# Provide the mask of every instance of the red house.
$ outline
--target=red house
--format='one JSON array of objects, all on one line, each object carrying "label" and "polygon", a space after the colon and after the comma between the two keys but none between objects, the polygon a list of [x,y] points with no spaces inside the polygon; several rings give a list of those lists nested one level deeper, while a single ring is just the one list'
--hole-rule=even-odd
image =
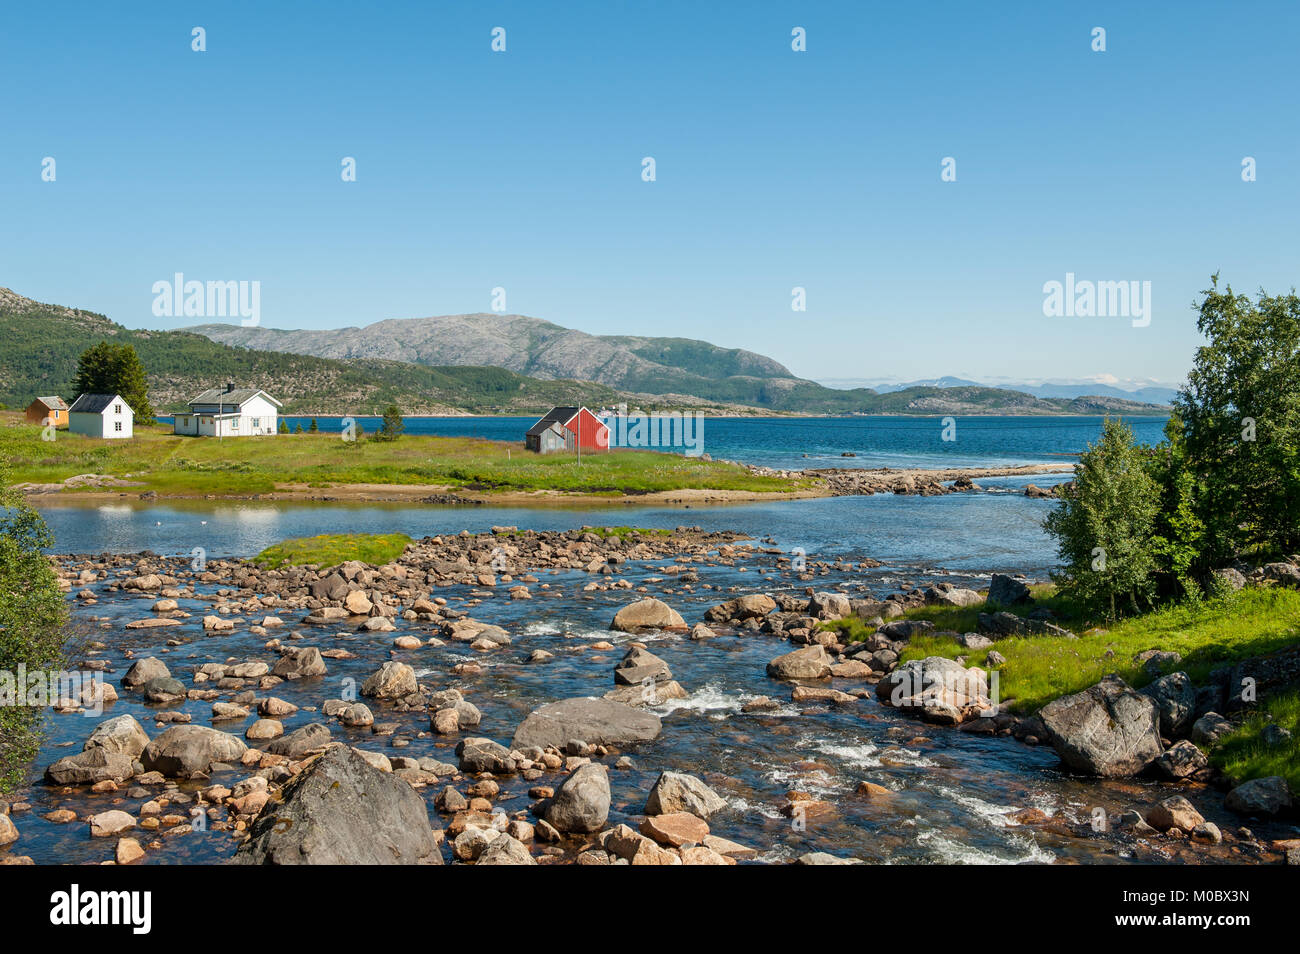
[{"label": "red house", "polygon": [[609,429],[603,422],[585,407],[562,406],[554,408],[539,420],[526,432],[525,443],[526,449],[540,453],[546,453],[565,450],[600,451],[609,450]]}]

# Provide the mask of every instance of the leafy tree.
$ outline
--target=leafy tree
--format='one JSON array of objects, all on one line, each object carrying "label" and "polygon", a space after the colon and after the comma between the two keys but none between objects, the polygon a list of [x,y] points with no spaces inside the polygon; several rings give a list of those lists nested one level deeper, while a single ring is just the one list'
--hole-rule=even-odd
[{"label": "leafy tree", "polygon": [[[15,678],[21,665],[27,673],[60,671],[67,613],[53,568],[41,551],[52,544],[52,536],[40,515],[25,502],[21,493],[11,488],[11,472],[8,460],[0,459],[0,672]],[[10,792],[22,784],[39,746],[42,708],[21,705],[4,705],[0,707],[0,792]],[[24,686],[14,686],[20,693]]]},{"label": "leafy tree", "polygon": [[286,420],[281,418],[279,422],[278,429],[278,434],[290,434],[290,429]]},{"label": "leafy tree", "polygon": [[132,345],[116,345],[102,341],[81,353],[74,382],[74,390],[78,393],[120,394],[135,413],[136,419],[142,423],[152,423],[155,418],[154,410],[148,400],[148,385],[143,365]]},{"label": "leafy tree", "polygon": [[1151,537],[1160,503],[1160,489],[1148,472],[1146,455],[1134,442],[1133,430],[1118,419],[1106,418],[1100,439],[1083,453],[1072,487],[1059,492],[1060,502],[1044,521],[1044,528],[1055,538],[1064,569],[1053,577],[1064,594],[1095,610],[1107,610],[1113,619],[1121,602],[1136,612],[1142,603],[1150,603],[1157,563]]},{"label": "leafy tree", "polygon": [[1153,535],[1153,551],[1157,557],[1161,571],[1176,583],[1183,596],[1200,596],[1201,589],[1197,580],[1209,568],[1204,561],[1205,525],[1199,514],[1199,485],[1188,458],[1183,421],[1176,410],[1166,424],[1164,444],[1157,448],[1150,464],[1150,474],[1160,489],[1161,498]]},{"label": "leafy tree", "polygon": [[313,417],[311,420],[308,432],[314,434],[319,432],[319,427],[316,419]]},{"label": "leafy tree", "polygon": [[1269,296],[1261,290],[1256,301],[1233,293],[1230,285],[1220,292],[1216,273],[1200,305],[1197,328],[1209,341],[1198,349],[1187,383],[1174,403],[1184,425],[1187,460],[1198,489],[1197,516],[1205,523],[1204,562],[1218,566],[1242,552],[1288,553],[1300,546],[1300,300],[1293,289],[1289,295]]},{"label": "leafy tree", "polygon": [[375,435],[374,439],[380,441],[396,441],[404,431],[404,420],[400,410],[396,404],[389,404],[383,414],[382,425]]},{"label": "leafy tree", "polygon": [[295,423],[295,426],[293,432],[295,434],[300,434],[304,432],[303,426],[300,420]]}]

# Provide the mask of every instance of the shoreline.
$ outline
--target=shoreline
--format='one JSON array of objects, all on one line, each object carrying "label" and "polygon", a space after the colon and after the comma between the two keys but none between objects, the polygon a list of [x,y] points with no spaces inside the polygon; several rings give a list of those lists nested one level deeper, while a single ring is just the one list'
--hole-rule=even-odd
[{"label": "shoreline", "polygon": [[548,506],[578,504],[614,507],[632,504],[681,505],[763,503],[885,493],[920,495],[951,492],[967,492],[971,489],[940,488],[943,484],[965,478],[973,481],[993,477],[1044,475],[1073,473],[1074,464],[1036,464],[985,468],[825,468],[796,471],[779,471],[745,464],[755,473],[787,474],[816,478],[820,486],[808,489],[785,491],[753,491],[693,488],[653,491],[640,494],[606,494],[549,490],[484,492],[443,484],[344,484],[318,489],[297,483],[278,484],[273,492],[249,494],[139,491],[128,481],[97,489],[64,489],[64,484],[18,485],[30,503],[37,504],[43,499],[85,505],[126,498],[154,501],[177,500],[244,500],[305,503],[390,502],[436,506]]}]

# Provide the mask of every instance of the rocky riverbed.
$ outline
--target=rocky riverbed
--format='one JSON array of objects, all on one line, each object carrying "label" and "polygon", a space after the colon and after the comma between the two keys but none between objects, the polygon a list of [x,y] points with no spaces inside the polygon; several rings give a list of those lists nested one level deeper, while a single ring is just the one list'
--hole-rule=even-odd
[{"label": "rocky riverbed", "polygon": [[[63,555],[58,562],[82,637],[76,648],[77,669],[104,677],[54,704],[36,782],[0,815],[0,858],[38,862],[323,862],[677,864],[1004,861],[1277,862],[1296,852],[1286,793],[1261,785],[1226,796],[1191,747],[1218,727],[1213,688],[1182,685],[1174,661],[1154,692],[1106,682],[1033,718],[1018,718],[990,689],[987,673],[936,657],[898,666],[898,655],[921,625],[898,617],[920,603],[964,605],[984,598],[958,581],[896,582],[892,592],[872,592],[876,561],[807,561],[738,534],[683,527],[665,533],[496,529],[424,538],[391,564],[269,569],[238,559],[203,561],[147,555]],[[1070,638],[1047,616],[1024,611],[1023,582],[1001,575],[989,581],[991,595],[1010,610],[985,614],[971,647],[1029,626],[1043,638]],[[863,643],[845,644],[818,623],[851,615],[871,622],[875,633]]]}]

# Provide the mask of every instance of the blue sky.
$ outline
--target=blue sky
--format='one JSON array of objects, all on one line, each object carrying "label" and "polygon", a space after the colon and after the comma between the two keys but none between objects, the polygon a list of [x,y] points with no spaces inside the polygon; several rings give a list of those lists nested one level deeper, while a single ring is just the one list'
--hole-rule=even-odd
[{"label": "blue sky", "polygon": [[[338,327],[397,317],[488,311],[492,287],[506,288],[508,309],[595,333],[689,336],[772,355],[804,377],[1089,377],[1181,379],[1198,342],[1191,303],[1216,269],[1240,291],[1288,289],[1296,283],[1300,161],[1294,40],[1300,17],[1296,3],[907,3],[509,3],[12,3],[0,31],[0,283],[33,298],[97,310],[130,327],[178,327],[195,320],[154,317],[152,285],[182,271],[188,279],[261,281],[264,326]],[[1151,281],[1152,323],[1139,329],[1123,318],[1044,318],[1042,285],[1070,272],[1082,279]],[[357,158],[357,182],[340,181],[342,157]],[[807,312],[791,312],[792,287],[807,288]],[[807,52],[790,50],[792,27],[807,29]],[[507,52],[490,51],[494,26],[506,27]],[[957,182],[940,181],[940,161],[956,158]],[[207,52],[191,51],[192,27],[206,28]],[[1242,157],[1256,158],[1257,182],[1241,181]],[[642,157],[655,157],[657,181],[641,181]],[[1106,28],[1106,53],[1091,50],[1093,27]],[[45,156],[57,160],[57,181],[40,179]]]}]

